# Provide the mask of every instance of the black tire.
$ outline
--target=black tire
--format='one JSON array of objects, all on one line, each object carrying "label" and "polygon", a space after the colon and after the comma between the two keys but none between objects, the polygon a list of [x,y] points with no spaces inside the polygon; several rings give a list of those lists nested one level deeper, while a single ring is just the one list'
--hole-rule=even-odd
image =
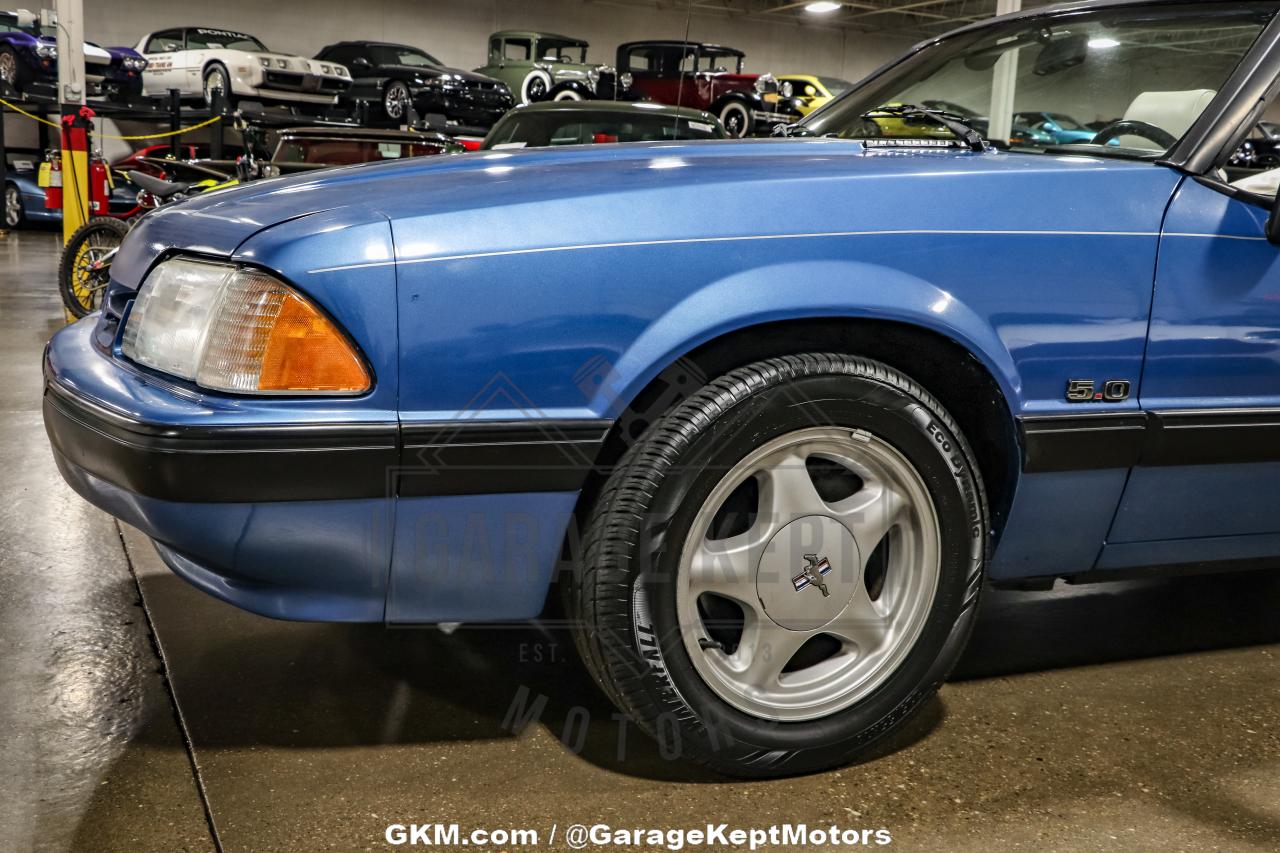
[{"label": "black tire", "polygon": [[387,119],[394,122],[401,122],[405,121],[412,103],[412,97],[409,89],[405,83],[394,79],[388,83],[384,89],[382,101],[383,111]]},{"label": "black tire", "polygon": [[6,182],[3,201],[4,205],[4,226],[9,229],[15,229],[23,227],[26,219],[21,192],[18,186],[11,182]]},{"label": "black tire", "polygon": [[58,275],[60,295],[67,310],[77,318],[86,316],[99,308],[109,278],[107,271],[91,272],[86,268],[87,263],[118,247],[130,230],[130,226],[121,220],[109,217],[96,217],[85,223],[73,233],[62,252]]},{"label": "black tire", "polygon": [[535,68],[529,72],[520,87],[520,97],[521,103],[528,104],[538,102],[546,99],[553,84],[550,75],[544,70]]},{"label": "black tire", "polygon": [[20,93],[24,91],[29,78],[29,73],[18,55],[12,47],[0,47],[0,81],[7,83],[16,91]]},{"label": "black tire", "polygon": [[220,76],[224,98],[225,107],[229,110],[233,107],[233,96],[231,88],[231,79],[225,66],[219,62],[212,62],[204,70],[202,76],[202,92],[205,104],[211,107],[213,102],[212,91],[214,84],[214,78]]},{"label": "black tire", "polygon": [[742,138],[750,136],[754,133],[755,125],[749,105],[741,100],[734,99],[728,101],[721,106],[717,114],[730,137],[737,138]]},{"label": "black tire", "polygon": [[[625,454],[603,488],[587,520],[582,561],[563,582],[565,602],[579,654],[603,691],[661,745],[663,755],[691,758],[733,777],[769,777],[806,773],[845,764],[909,720],[945,681],[970,635],[982,583],[989,542],[986,501],[976,463],[958,427],[936,399],[904,375],[876,361],[838,354],[808,354],[771,359],[732,371],[705,386],[654,424]],[[675,604],[679,553],[696,513],[728,467],[777,436],[818,424],[862,429],[890,443],[917,470],[935,507],[941,546],[937,587],[921,634],[891,675],[859,702],[827,716],[800,722],[775,722],[744,713],[719,697],[696,671],[680,634]]]}]

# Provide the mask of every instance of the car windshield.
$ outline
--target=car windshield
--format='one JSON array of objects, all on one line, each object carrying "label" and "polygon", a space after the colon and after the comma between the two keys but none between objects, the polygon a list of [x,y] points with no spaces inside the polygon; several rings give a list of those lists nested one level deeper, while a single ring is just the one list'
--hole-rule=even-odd
[{"label": "car windshield", "polygon": [[485,139],[482,149],[515,148],[629,142],[710,139],[723,138],[723,132],[710,120],[671,116],[659,113],[647,114],[639,109],[635,112],[587,111],[517,112],[500,121]]},{"label": "car windshield", "polygon": [[737,53],[708,50],[704,48],[699,54],[696,71],[719,73],[726,72],[731,73],[741,73],[743,57]]},{"label": "car windshield", "polygon": [[369,52],[375,65],[396,65],[435,68],[442,67],[442,63],[437,59],[424,51],[411,47],[395,45],[374,45],[369,47]]},{"label": "car windshield", "polygon": [[819,77],[818,79],[824,88],[830,93],[832,97],[837,97],[842,94],[854,85],[850,82],[844,79],[829,77]]},{"label": "car windshield", "polygon": [[587,44],[582,42],[543,38],[538,41],[537,51],[540,59],[546,61],[573,63],[586,63]]},{"label": "car windshield", "polygon": [[298,139],[281,140],[273,159],[272,163],[295,163],[334,166],[435,155],[442,152],[441,145],[410,141],[366,139]]},{"label": "car windshield", "polygon": [[261,41],[250,35],[223,30],[196,28],[187,31],[186,42],[186,49],[190,50],[213,49],[223,49],[256,52],[268,51],[266,47]]},{"label": "car windshield", "polygon": [[[901,111],[906,104],[953,112],[995,145],[1031,151],[1061,150],[1065,142],[1046,134],[1019,131],[1019,115],[1050,113],[1058,123],[1072,115],[1082,119],[1094,135],[1072,143],[1074,148],[1121,157],[1158,158],[1186,133],[1257,38],[1275,11],[1273,3],[1236,2],[1113,8],[1048,18],[1017,19],[949,37],[916,53],[800,122],[799,133],[850,138],[885,137],[937,137],[951,134],[934,119]],[[900,111],[888,116],[876,111],[896,104]],[[1064,127],[1085,129],[1074,121]]]},{"label": "car windshield", "polygon": [[1056,125],[1065,130],[1087,130],[1084,126],[1071,117],[1062,113],[1053,113],[1048,116]]}]

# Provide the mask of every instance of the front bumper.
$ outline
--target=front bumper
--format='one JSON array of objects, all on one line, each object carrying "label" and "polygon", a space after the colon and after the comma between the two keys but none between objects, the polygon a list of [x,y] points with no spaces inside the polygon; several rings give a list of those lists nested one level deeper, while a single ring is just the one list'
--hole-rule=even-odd
[{"label": "front bumper", "polygon": [[801,116],[797,114],[785,113],[765,110],[753,109],[751,114],[754,121],[758,124],[774,125],[779,124],[788,124],[796,120]]},{"label": "front bumper", "polygon": [[51,376],[47,360],[43,418],[54,452],[94,476],[144,497],[177,502],[261,502],[376,498],[389,496],[387,472],[398,463],[397,430],[395,424],[338,425],[283,424],[210,427],[151,423],[112,410],[89,399]]},{"label": "front bumper", "polygon": [[232,91],[241,96],[254,96],[269,100],[322,105],[331,105],[336,103],[339,96],[351,86],[350,81],[343,78],[279,69],[255,69],[251,75],[234,78]]},{"label": "front bumper", "polygon": [[489,126],[514,106],[514,102],[508,97],[495,94],[491,96],[483,92],[477,93],[461,90],[418,89],[413,94],[414,107],[420,116],[435,114],[443,115],[448,119],[470,124]]},{"label": "front bumper", "polygon": [[[53,454],[64,479],[85,499],[150,536],[170,569],[202,590],[246,610],[276,618],[325,621],[397,622],[488,621],[532,618],[542,609],[577,495],[607,426],[600,422],[552,426],[473,423],[402,426],[394,413],[365,412],[363,421],[346,401],[222,398],[173,385],[97,347],[92,316],[55,334],[45,353],[44,418]],[[294,419],[286,423],[264,421],[264,413]]]}]

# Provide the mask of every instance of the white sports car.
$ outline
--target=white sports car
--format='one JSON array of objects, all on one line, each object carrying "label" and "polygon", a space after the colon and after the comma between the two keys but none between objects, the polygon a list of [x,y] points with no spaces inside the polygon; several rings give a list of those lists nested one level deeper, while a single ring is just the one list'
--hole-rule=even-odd
[{"label": "white sports car", "polygon": [[158,31],[143,37],[136,49],[149,60],[144,76],[144,89],[149,94],[161,94],[176,88],[186,97],[201,96],[209,103],[214,90],[221,88],[231,101],[241,98],[323,105],[335,103],[338,95],[351,85],[348,69],[339,64],[312,60],[305,57],[271,52],[256,37],[224,29],[191,27]]}]

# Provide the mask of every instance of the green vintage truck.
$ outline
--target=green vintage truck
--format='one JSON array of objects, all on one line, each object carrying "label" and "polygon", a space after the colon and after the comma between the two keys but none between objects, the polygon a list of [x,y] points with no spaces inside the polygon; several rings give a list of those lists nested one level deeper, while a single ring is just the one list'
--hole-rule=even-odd
[{"label": "green vintage truck", "polygon": [[489,37],[488,63],[475,71],[503,81],[507,84],[518,103],[554,100],[630,99],[631,74],[618,75],[612,66],[589,63],[587,59],[588,43],[582,39],[551,33],[532,31],[499,31]]}]

